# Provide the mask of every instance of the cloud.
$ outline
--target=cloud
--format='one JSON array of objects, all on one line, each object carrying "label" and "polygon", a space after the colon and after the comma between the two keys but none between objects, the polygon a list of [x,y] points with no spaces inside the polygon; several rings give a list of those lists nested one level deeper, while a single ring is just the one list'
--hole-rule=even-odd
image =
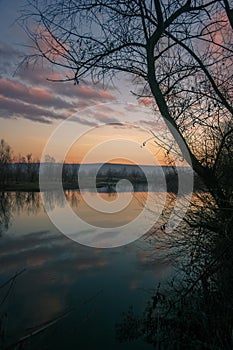
[{"label": "cloud", "polygon": [[15,76],[32,85],[36,84],[48,88],[55,93],[61,96],[66,96],[70,98],[76,98],[80,100],[91,100],[101,102],[115,101],[115,97],[111,93],[109,90],[105,90],[99,85],[93,85],[88,82],[81,82],[80,85],[74,85],[73,81],[65,82],[60,82],[55,80],[60,80],[68,78],[65,74],[52,71],[47,67],[39,65],[35,66],[29,65],[25,66],[21,65],[17,71]]},{"label": "cloud", "polygon": [[94,127],[98,126],[98,122],[93,120],[94,119],[90,119],[87,117],[84,118],[84,117],[77,116],[77,113],[75,116],[71,118],[71,120],[79,123],[85,125],[89,126]]},{"label": "cloud", "polygon": [[15,55],[19,54],[19,51],[15,49],[11,46],[4,42],[0,41],[0,55],[1,59],[5,59],[4,58],[9,61],[9,59],[15,58]]},{"label": "cloud", "polygon": [[[19,237],[15,236],[14,240],[5,240],[4,243],[5,249],[0,252],[1,263],[0,272],[8,273],[12,273],[21,268],[31,269],[32,268],[41,268],[45,265],[47,270],[51,262],[55,263],[64,267],[64,265],[71,266],[73,267],[73,272],[90,270],[95,271],[100,270],[107,265],[107,261],[101,253],[99,254],[87,254],[87,248],[81,246],[80,245],[78,251],[76,246],[64,236],[60,235],[55,235],[49,231],[36,231],[32,232],[29,232]],[[73,282],[72,278],[67,281],[72,284]],[[59,276],[57,276],[57,280],[59,283]],[[77,264],[72,264],[74,260]],[[12,256],[14,256],[13,262],[12,260]],[[63,269],[67,272],[69,270]],[[41,272],[45,273],[43,269]]]},{"label": "cloud", "polygon": [[20,117],[28,119],[32,121],[50,124],[51,123],[51,119],[61,119],[61,120],[66,118],[65,113],[64,114],[60,114],[48,109],[41,108],[37,106],[30,104],[23,103],[22,101],[19,101],[7,98],[3,96],[0,96],[0,117],[3,118],[15,118]]},{"label": "cloud", "polygon": [[140,105],[147,107],[151,107],[153,106],[155,101],[154,100],[152,97],[140,97],[138,101]]},{"label": "cloud", "polygon": [[[13,78],[10,78],[8,73],[5,72],[0,79],[0,118],[16,118],[20,117],[34,121],[45,123],[52,123],[52,120],[63,119],[67,118],[84,108],[101,104],[115,101],[115,98],[109,90],[104,90],[98,85],[90,85],[90,82],[75,85],[71,82],[51,82],[45,78],[54,79],[60,79],[65,77],[60,73],[51,71],[46,65],[45,67],[38,65],[34,67],[29,63],[28,68],[23,65],[19,66]],[[100,122],[118,122],[115,116],[111,118],[111,110],[107,111],[103,114],[99,113],[91,116],[77,117],[76,120],[83,125],[95,126]],[[13,63],[16,51],[10,46],[0,43],[0,57],[4,57]]]},{"label": "cloud", "polygon": [[60,109],[68,108],[72,108],[74,107],[73,103],[68,102],[61,98],[56,96],[51,92],[43,88],[39,88],[31,87],[25,85],[14,80],[4,79],[0,79],[0,94],[5,97],[8,98],[20,100],[27,103],[34,104],[44,107],[52,107]]},{"label": "cloud", "polygon": [[99,111],[99,107],[97,110],[93,111],[93,118],[97,121],[101,122],[102,123],[117,123],[118,125],[119,121],[119,120],[112,115],[113,113],[112,114],[108,113],[105,113],[100,110]]},{"label": "cloud", "polygon": [[6,43],[0,41],[0,73],[1,75],[6,74],[13,74],[16,69],[17,65],[17,59],[19,62],[20,52],[11,46]]},{"label": "cloud", "polygon": [[53,82],[53,91],[58,94],[61,95],[74,98],[77,98],[81,100],[89,100],[101,102],[106,102],[113,101],[116,99],[115,98],[109,91],[98,88],[100,87],[94,86],[88,86],[83,84],[77,85],[75,85],[69,82],[67,83]]}]

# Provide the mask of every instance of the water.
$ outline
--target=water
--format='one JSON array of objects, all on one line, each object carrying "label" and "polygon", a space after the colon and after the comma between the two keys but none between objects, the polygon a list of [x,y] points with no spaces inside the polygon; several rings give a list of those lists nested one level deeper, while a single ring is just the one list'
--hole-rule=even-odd
[{"label": "water", "polygon": [[[7,327],[6,344],[10,344],[32,331],[34,327],[55,319],[65,313],[66,317],[61,319],[51,326],[25,343],[26,349],[108,349],[151,349],[150,345],[138,341],[130,343],[120,344],[115,339],[115,325],[122,320],[122,314],[132,305],[135,312],[139,314],[143,311],[152,292],[160,281],[166,280],[171,272],[171,268],[154,244],[144,237],[132,243],[121,247],[109,249],[92,248],[76,243],[57,230],[48,217],[43,207],[40,193],[1,193],[0,224],[1,235],[0,242],[0,286],[17,272],[26,269],[16,280],[0,309],[0,315],[7,314]],[[88,213],[88,209],[80,198],[80,194],[74,191],[65,193],[69,203],[74,210],[86,215],[92,224],[99,222],[98,216]],[[137,197],[129,214],[130,221],[136,210],[140,210],[140,202]],[[0,303],[6,294],[10,284],[0,289]],[[111,222],[115,227],[120,217],[111,216]],[[51,206],[60,199],[55,196],[50,197]],[[112,195],[102,194],[106,200],[113,201]]]}]

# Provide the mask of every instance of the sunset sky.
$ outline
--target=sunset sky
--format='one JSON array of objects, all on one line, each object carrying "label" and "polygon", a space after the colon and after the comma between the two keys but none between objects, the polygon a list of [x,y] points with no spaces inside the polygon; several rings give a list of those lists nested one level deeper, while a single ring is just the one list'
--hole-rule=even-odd
[{"label": "sunset sky", "polygon": [[[163,131],[164,126],[162,122],[156,125],[154,116],[150,109],[140,105],[134,96],[129,92],[132,87],[128,77],[121,77],[117,82],[116,86],[104,89],[100,86],[93,86],[88,80],[76,86],[72,83],[59,83],[49,82],[46,78],[63,77],[65,73],[39,64],[35,66],[30,65],[26,67],[19,64],[29,49],[24,46],[30,44],[29,40],[18,24],[13,22],[19,15],[19,11],[25,0],[0,0],[1,19],[0,24],[1,33],[0,48],[0,136],[12,147],[15,155],[32,153],[35,159],[40,159],[44,148],[53,131],[63,122],[72,116],[75,116],[75,122],[70,122],[68,129],[73,127],[77,130],[77,140],[71,148],[67,150],[66,162],[81,162],[87,152],[91,151],[86,162],[99,162],[101,157],[113,162],[120,160],[127,163],[132,153],[132,159],[136,154],[137,162],[143,164],[154,164],[158,162],[164,163],[164,151],[158,148],[152,140],[147,143],[146,147],[142,147],[143,142],[153,137],[149,130],[156,132],[156,128]],[[61,161],[60,151],[65,147],[63,141],[69,140],[69,129],[60,139],[56,149],[52,152],[57,161]],[[102,142],[111,140],[116,138],[125,142],[118,141],[113,147],[106,143],[100,150],[97,146]],[[128,150],[127,161],[124,157],[126,146]],[[118,151],[111,154],[111,146]],[[102,126],[113,122],[113,126]],[[118,158],[112,155],[119,153]],[[151,154],[156,156],[154,160]]]}]

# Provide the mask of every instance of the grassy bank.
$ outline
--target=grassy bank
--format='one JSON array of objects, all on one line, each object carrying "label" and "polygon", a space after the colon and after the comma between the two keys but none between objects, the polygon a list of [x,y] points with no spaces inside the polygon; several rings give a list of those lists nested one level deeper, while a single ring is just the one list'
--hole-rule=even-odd
[{"label": "grassy bank", "polygon": [[38,192],[40,191],[39,184],[38,182],[22,182],[18,183],[14,182],[9,182],[7,183],[3,183],[5,184],[0,183],[0,191],[24,191],[29,192],[31,191]]},{"label": "grassy bank", "polygon": [[[111,177],[111,179],[102,176],[96,179],[96,183],[93,184],[93,178],[87,176],[83,182],[82,180],[82,187],[87,189],[92,190],[95,188],[100,189],[105,189],[107,191],[115,190],[116,184],[122,179],[115,177]],[[31,192],[29,191],[39,192],[40,190],[39,181],[37,180],[35,181],[8,181],[4,183],[0,182],[0,191],[24,191]],[[167,180],[167,192],[177,193],[178,187],[178,179],[174,177]],[[205,192],[206,190],[204,186],[199,177],[194,176],[194,181],[193,192]],[[140,185],[144,186],[146,191],[147,185],[146,179],[143,178],[135,179],[128,177],[128,179],[134,187],[134,191]],[[79,188],[78,181],[63,181],[63,190],[78,190]],[[43,190],[51,190],[56,190],[60,184],[56,181],[53,182],[48,182],[46,186]],[[156,187],[156,180],[155,182],[155,191],[159,190],[160,186]]]}]

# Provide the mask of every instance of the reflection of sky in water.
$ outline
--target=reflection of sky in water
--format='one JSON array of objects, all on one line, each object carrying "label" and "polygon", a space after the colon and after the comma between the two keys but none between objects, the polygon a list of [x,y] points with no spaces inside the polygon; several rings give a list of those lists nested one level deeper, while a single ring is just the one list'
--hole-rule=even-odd
[{"label": "reflection of sky in water", "polygon": [[46,210],[51,220],[61,232],[62,232],[68,237],[75,241],[88,246],[100,248],[109,248],[121,246],[130,243],[143,236],[156,222],[161,215],[163,210],[166,198],[166,193],[162,192],[151,192],[149,196],[141,192],[132,193],[126,192],[122,192],[115,194],[115,201],[112,200],[112,194],[104,193],[85,192],[81,194],[75,193],[67,193],[68,199],[70,199],[77,195],[76,201],[77,203],[75,210],[71,210],[76,206],[67,204],[65,196],[62,190],[55,195],[61,199],[58,201],[56,200],[51,203],[52,191],[43,194],[43,199]]},{"label": "reflection of sky in water", "polygon": [[[140,213],[142,211],[146,201],[146,194],[139,193],[135,193],[129,203],[126,207],[122,204],[124,196],[129,194],[122,193],[118,194],[106,193],[98,194],[96,195],[92,193],[88,194],[84,193],[85,198],[89,195],[86,202],[83,198],[83,196],[79,195],[78,196],[79,205],[75,207],[73,205],[73,209],[77,215],[78,214],[80,218],[86,221],[92,225],[96,225],[100,227],[118,227],[126,224],[130,222],[136,218]],[[89,201],[95,204],[95,198],[97,196],[106,202],[106,206],[116,201],[118,196],[120,201],[122,205],[116,208],[115,212],[111,213],[107,213],[103,210],[102,212],[95,210],[95,207],[90,207],[87,203]],[[123,210],[119,210],[122,206]],[[98,207],[98,201],[97,203],[97,209]]]},{"label": "reflection of sky in water", "polygon": [[[93,349],[150,349],[149,345],[143,344],[118,344],[114,339],[114,325],[122,319],[122,314],[131,304],[137,312],[142,311],[150,294],[150,289],[156,287],[157,283],[167,276],[169,269],[168,265],[163,262],[154,248],[143,238],[129,245],[113,249],[99,249],[86,247],[73,242],[57,231],[50,222],[41,205],[39,193],[29,195],[25,193],[16,198],[15,194],[8,194],[11,208],[11,221],[10,228],[2,236],[0,240],[0,284],[21,269],[26,268],[26,272],[17,279],[13,289],[4,306],[9,316],[8,327],[8,335],[11,341],[27,333],[27,329],[41,323],[45,322],[58,315],[69,308],[75,307],[75,311],[65,319],[33,339],[33,349],[42,348],[44,343],[53,344],[50,348],[62,349],[66,348]],[[75,207],[81,203],[72,193],[69,198],[70,203]],[[0,290],[2,296],[5,290]]]}]

